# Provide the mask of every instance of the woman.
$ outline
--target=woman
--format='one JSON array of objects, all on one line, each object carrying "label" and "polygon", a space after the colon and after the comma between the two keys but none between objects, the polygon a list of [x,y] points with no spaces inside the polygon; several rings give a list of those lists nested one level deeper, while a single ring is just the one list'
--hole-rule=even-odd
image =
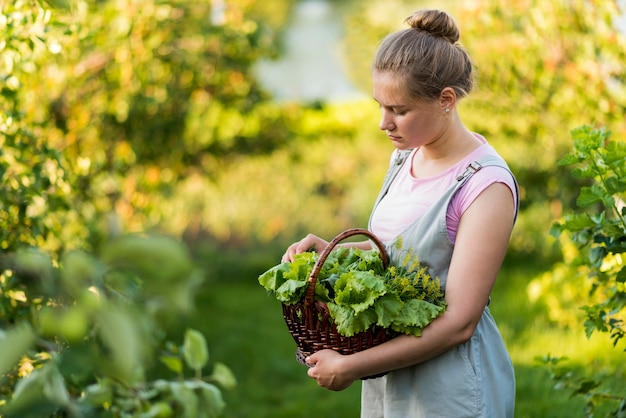
[{"label": "woman", "polygon": [[[471,132],[464,126],[457,111],[457,103],[470,92],[473,82],[472,64],[466,52],[458,45],[459,31],[453,19],[443,11],[421,10],[407,19],[410,28],[389,35],[380,46],[373,65],[373,95],[382,112],[380,125],[395,147],[389,170],[371,215],[369,228],[387,247],[392,261],[401,258],[392,242],[401,239],[404,248],[410,247],[433,276],[438,276],[445,291],[447,310],[424,329],[421,337],[402,335],[375,347],[350,355],[342,355],[332,350],[317,351],[307,359],[309,376],[328,389],[343,390],[362,377],[389,371],[383,378],[363,380],[361,417],[454,417],[513,417],[515,385],[512,363],[488,307],[490,294],[505,255],[517,212],[517,185],[506,164],[482,136]],[[282,261],[292,261],[294,254],[313,249],[321,252],[328,242],[310,234],[287,249]],[[371,242],[341,243],[371,249]]]}]

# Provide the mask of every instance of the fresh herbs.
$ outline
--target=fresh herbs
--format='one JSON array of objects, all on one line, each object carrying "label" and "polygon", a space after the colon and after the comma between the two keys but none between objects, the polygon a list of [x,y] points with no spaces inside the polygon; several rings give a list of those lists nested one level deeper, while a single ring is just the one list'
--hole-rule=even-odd
[{"label": "fresh herbs", "polygon": [[[385,270],[378,249],[367,250],[339,247],[330,253],[321,268],[315,287],[315,298],[326,304],[340,334],[348,337],[366,330],[373,324],[399,333],[420,336],[423,328],[445,311],[446,305],[438,278],[432,278],[425,267],[421,265],[417,257],[409,253],[403,261],[402,266],[390,266]],[[293,262],[279,264],[259,276],[259,283],[282,303],[292,306],[303,299],[308,283],[308,279],[318,258],[318,253],[306,252],[296,255]]]}]

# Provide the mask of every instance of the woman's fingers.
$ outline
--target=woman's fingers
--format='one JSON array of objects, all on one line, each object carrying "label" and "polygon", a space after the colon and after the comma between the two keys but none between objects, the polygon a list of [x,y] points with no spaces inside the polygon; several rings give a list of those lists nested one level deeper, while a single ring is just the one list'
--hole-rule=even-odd
[{"label": "woman's fingers", "polygon": [[286,251],[282,258],[282,262],[292,262],[295,255],[301,253],[306,252],[312,250],[319,252],[323,250],[328,244],[326,241],[312,234],[309,234],[301,240],[289,246]]}]

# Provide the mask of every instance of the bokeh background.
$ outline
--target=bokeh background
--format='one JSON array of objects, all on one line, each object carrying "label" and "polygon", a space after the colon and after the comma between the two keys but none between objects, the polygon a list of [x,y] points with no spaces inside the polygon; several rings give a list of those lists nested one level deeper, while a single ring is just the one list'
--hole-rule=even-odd
[{"label": "bokeh background", "polygon": [[[157,233],[174,237],[186,245],[203,276],[188,313],[169,319],[167,333],[176,339],[190,326],[206,335],[211,357],[230,366],[238,381],[236,389],[224,391],[225,417],[358,417],[360,382],[339,394],[318,388],[294,358],[294,346],[283,322],[280,305],[259,286],[257,276],[278,262],[286,246],[310,231],[329,239],[346,228],[365,227],[393,148],[377,128],[379,112],[370,92],[370,62],[383,35],[403,27],[403,20],[419,7],[441,7],[453,15],[461,29],[461,43],[473,58],[478,73],[475,91],[458,106],[467,127],[484,135],[510,164],[521,186],[521,213],[490,305],[511,354],[518,379],[516,417],[584,417],[585,400],[557,388],[538,356],[566,356],[576,370],[598,372],[607,391],[624,390],[624,352],[603,335],[585,336],[581,306],[589,302],[589,285],[571,262],[576,247],[549,234],[550,226],[573,208],[582,183],[557,163],[572,147],[571,130],[584,124],[607,128],[619,142],[626,140],[626,6],[622,0],[475,0],[469,1],[341,0],[143,0],[58,1],[43,3],[18,0],[1,4],[4,40],[0,40],[2,167],[0,237],[2,251],[9,253],[24,245],[36,246],[56,257],[73,248],[96,252],[109,237],[127,233]],[[8,306],[20,302],[6,292],[0,292]]]}]

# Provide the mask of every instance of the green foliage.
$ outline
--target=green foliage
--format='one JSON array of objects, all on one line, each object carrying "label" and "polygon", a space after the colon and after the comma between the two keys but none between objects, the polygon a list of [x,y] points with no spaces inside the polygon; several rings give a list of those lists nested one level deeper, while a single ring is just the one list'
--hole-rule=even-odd
[{"label": "green foliage", "polygon": [[36,72],[38,59],[49,51],[55,51],[58,45],[50,39],[44,29],[50,20],[50,14],[41,9],[30,7],[29,2],[17,1],[1,5],[2,11],[0,27],[4,35],[0,49],[3,58],[0,62],[0,77],[3,81],[0,91],[0,142],[2,149],[0,156],[0,194],[2,198],[0,205],[0,248],[4,251],[14,251],[20,244],[43,245],[46,238],[60,231],[57,215],[68,207],[68,182],[62,167],[61,154],[45,140],[44,130],[45,122],[39,118],[37,112],[32,116],[25,107],[26,98],[24,92],[27,81]]},{"label": "green foliage", "polygon": [[[443,8],[455,17],[461,32],[460,43],[469,53],[476,68],[475,85],[470,96],[459,104],[458,109],[468,128],[483,135],[507,161],[519,181],[521,194],[521,214],[511,241],[512,254],[521,257],[541,257],[551,261],[559,257],[552,239],[545,239],[545,233],[554,218],[562,216],[563,208],[574,204],[581,181],[567,175],[566,168],[554,164],[568,151],[570,144],[569,130],[589,122],[606,127],[621,137],[626,133],[623,118],[626,111],[626,34],[617,27],[617,21],[625,12],[616,0],[589,3],[585,1],[536,0],[522,1],[497,0],[470,2],[448,1]],[[396,0],[383,3],[371,0],[360,2],[357,10],[351,10],[346,15],[345,61],[353,80],[369,95],[371,90],[370,64],[381,38],[391,31],[407,28],[401,22],[416,9],[434,6],[428,2]]]},{"label": "green foliage", "polygon": [[616,27],[616,20],[623,12],[614,0],[590,3],[583,1],[511,1],[498,0],[489,2],[465,3],[456,13],[462,33],[461,42],[469,51],[477,69],[475,91],[461,107],[460,112],[471,129],[484,134],[509,163],[520,184],[522,214],[512,241],[512,246],[536,257],[555,258],[553,240],[545,240],[545,230],[573,204],[581,181],[568,175],[566,167],[554,165],[570,148],[570,130],[585,123],[606,127],[622,137],[625,133],[623,121],[626,105],[625,63],[626,59],[626,35]]},{"label": "green foliage", "polygon": [[[443,312],[446,305],[438,279],[431,279],[426,268],[421,266],[416,257],[409,258],[404,266],[391,266],[384,270],[379,249],[363,250],[355,247],[347,248],[340,247],[332,250],[321,267],[316,281],[315,298],[326,304],[339,333],[345,336],[352,336],[375,325],[398,332],[419,336],[423,328]],[[307,252],[296,255],[293,262],[287,262],[276,265],[259,276],[259,283],[278,300],[285,304],[295,304],[301,302],[318,256],[315,252]]]},{"label": "green foliage", "polygon": [[[560,160],[559,164],[572,167],[572,175],[592,182],[581,189],[577,202],[579,209],[565,215],[562,221],[556,223],[551,232],[557,237],[566,232],[576,248],[569,270],[570,280],[579,280],[583,274],[590,283],[587,294],[580,295],[581,300],[586,300],[586,305],[582,307],[585,315],[584,326],[588,338],[595,332],[607,333],[616,348],[625,336],[624,317],[626,302],[626,268],[622,260],[626,247],[626,225],[623,199],[626,193],[626,143],[611,141],[609,130],[582,126],[572,131],[575,149]],[[562,360],[549,357],[542,360],[553,369],[553,376],[562,387],[570,388],[573,395],[582,395],[586,400],[586,414],[591,417],[598,403],[609,401],[619,403],[612,416],[626,416],[626,394],[610,395],[597,391],[599,380],[586,377],[574,377],[570,369],[559,364]]]},{"label": "green foliage", "polygon": [[[3,353],[0,369],[5,379],[0,397],[0,411],[6,416],[73,416],[148,417],[164,416],[217,417],[224,406],[218,384],[225,388],[233,388],[235,381],[228,368],[218,362],[210,376],[202,377],[202,371],[208,365],[208,352],[204,336],[194,329],[187,330],[182,348],[164,340],[169,322],[164,318],[175,318],[190,313],[195,292],[200,283],[190,255],[182,245],[173,239],[145,236],[124,236],[106,243],[97,257],[76,250],[64,254],[57,266],[41,252],[33,249],[21,250],[3,260],[3,279],[12,284],[11,293],[4,286],[0,295],[4,307],[13,306],[0,319],[0,347]],[[158,356],[176,375],[176,380],[149,380],[145,377],[155,366],[154,361]],[[184,364],[196,374],[192,379],[184,379]]]},{"label": "green foliage", "polygon": [[623,321],[623,312],[626,305],[626,269],[621,260],[621,254],[626,252],[626,211],[623,201],[626,191],[626,143],[610,141],[610,133],[604,129],[594,129],[588,126],[573,130],[574,151],[563,158],[559,164],[566,165],[575,165],[572,174],[592,181],[591,185],[582,188],[577,201],[580,210],[566,215],[561,223],[556,224],[553,230],[555,236],[564,231],[569,232],[573,242],[577,244],[582,252],[578,264],[585,267],[588,277],[593,283],[591,293],[600,293],[605,297],[601,302],[584,308],[587,316],[585,325],[588,336],[595,331],[608,332],[616,346],[624,336]]},{"label": "green foliage", "polygon": [[98,245],[102,238],[125,228],[136,231],[157,228],[179,234],[191,223],[188,218],[197,215],[193,208],[185,220],[166,211],[179,196],[172,196],[182,178],[206,176],[209,180],[242,155],[266,154],[285,144],[298,123],[297,107],[286,110],[270,101],[254,77],[252,67],[257,58],[277,55],[277,37],[292,0],[270,0],[262,7],[246,0],[230,1],[223,11],[211,2],[175,1],[126,2],[113,0],[101,2],[39,2],[22,0],[2,5],[3,59],[0,63],[0,77],[8,82],[2,84],[0,127],[3,149],[0,161],[3,197],[1,247],[10,251],[22,241],[58,252],[65,246]]},{"label": "green foliage", "polygon": [[[160,399],[175,409],[174,396],[211,396],[215,391],[200,385],[158,392],[150,379],[122,392],[118,381],[135,381],[135,375],[121,370],[135,360],[147,369],[157,358],[180,378],[186,365],[180,347],[164,344],[161,329],[191,310],[187,302],[199,283],[198,276],[176,266],[157,268],[149,250],[143,265],[122,257],[127,241],[105,258],[102,249],[124,231],[159,229],[196,239],[208,236],[221,258],[228,251],[241,258],[240,248],[284,240],[315,228],[322,235],[365,223],[392,148],[376,133],[377,107],[368,101],[310,107],[271,101],[256,82],[251,67],[261,56],[278,56],[281,32],[293,0],[231,0],[221,17],[207,2],[179,1],[15,1],[2,3],[0,59],[0,246],[3,271],[0,277],[1,371],[9,370],[0,388],[0,399],[10,399],[15,383],[39,369],[25,387],[55,394],[70,414],[81,387],[95,368],[103,368],[116,377],[101,377],[88,392],[109,405],[112,399],[128,399],[127,406],[117,405],[119,412]],[[578,203],[590,204],[583,213],[567,218],[576,241],[594,247],[586,261],[580,260],[577,248],[560,237],[565,261],[529,286],[555,322],[572,326],[585,314],[588,332],[607,330],[616,344],[621,343],[622,317],[604,302],[619,301],[623,275],[617,266],[619,215],[593,214],[593,209],[612,206],[610,198],[588,178],[568,178],[565,167],[553,165],[569,147],[568,129],[590,119],[623,136],[625,37],[613,27],[612,17],[620,14],[616,2],[510,2],[500,1],[446,3],[461,25],[462,39],[478,66],[477,90],[460,110],[471,129],[484,133],[511,164],[522,186],[522,213],[512,242],[514,253],[531,254],[534,260],[554,253],[551,240],[544,239],[547,225],[575,202],[581,185],[589,188]],[[369,64],[377,42],[420,4],[397,0],[392,7],[376,2],[358,2],[356,11],[350,9],[345,63],[359,69],[359,85],[369,86]],[[108,355],[102,363],[91,364],[95,354],[82,342],[96,333]],[[148,344],[135,343],[124,360],[116,338],[142,339],[153,331]],[[93,284],[108,289],[105,306],[112,309],[95,319],[103,299],[87,289]],[[573,267],[589,275],[588,262],[600,267],[592,280],[573,281]],[[210,272],[231,277],[231,271],[205,260]],[[605,190],[619,190],[623,184],[607,175]],[[70,401],[66,404],[55,367],[66,382]],[[598,225],[618,229],[593,236]],[[331,293],[319,285],[315,294],[330,299]],[[186,276],[186,280],[169,283],[162,277]],[[115,274],[103,274],[114,258]],[[42,397],[41,411],[54,407]],[[160,406],[141,413],[159,415]],[[586,302],[592,311],[574,310]],[[398,301],[385,298],[390,311]],[[165,347],[157,354],[152,343]],[[140,280],[154,273],[155,281]],[[293,405],[298,401],[272,398]]]},{"label": "green foliage", "polygon": [[614,406],[614,407],[607,416],[618,418],[626,417],[626,396],[609,393],[601,389],[603,376],[596,378],[592,378],[573,371],[571,367],[563,364],[568,359],[564,357],[553,357],[547,354],[546,356],[538,357],[537,361],[544,365],[550,372],[551,379],[557,382],[556,389],[567,389],[571,391],[571,396],[581,396],[585,401],[583,412],[585,417],[590,418],[594,417],[598,408],[608,403]]}]

